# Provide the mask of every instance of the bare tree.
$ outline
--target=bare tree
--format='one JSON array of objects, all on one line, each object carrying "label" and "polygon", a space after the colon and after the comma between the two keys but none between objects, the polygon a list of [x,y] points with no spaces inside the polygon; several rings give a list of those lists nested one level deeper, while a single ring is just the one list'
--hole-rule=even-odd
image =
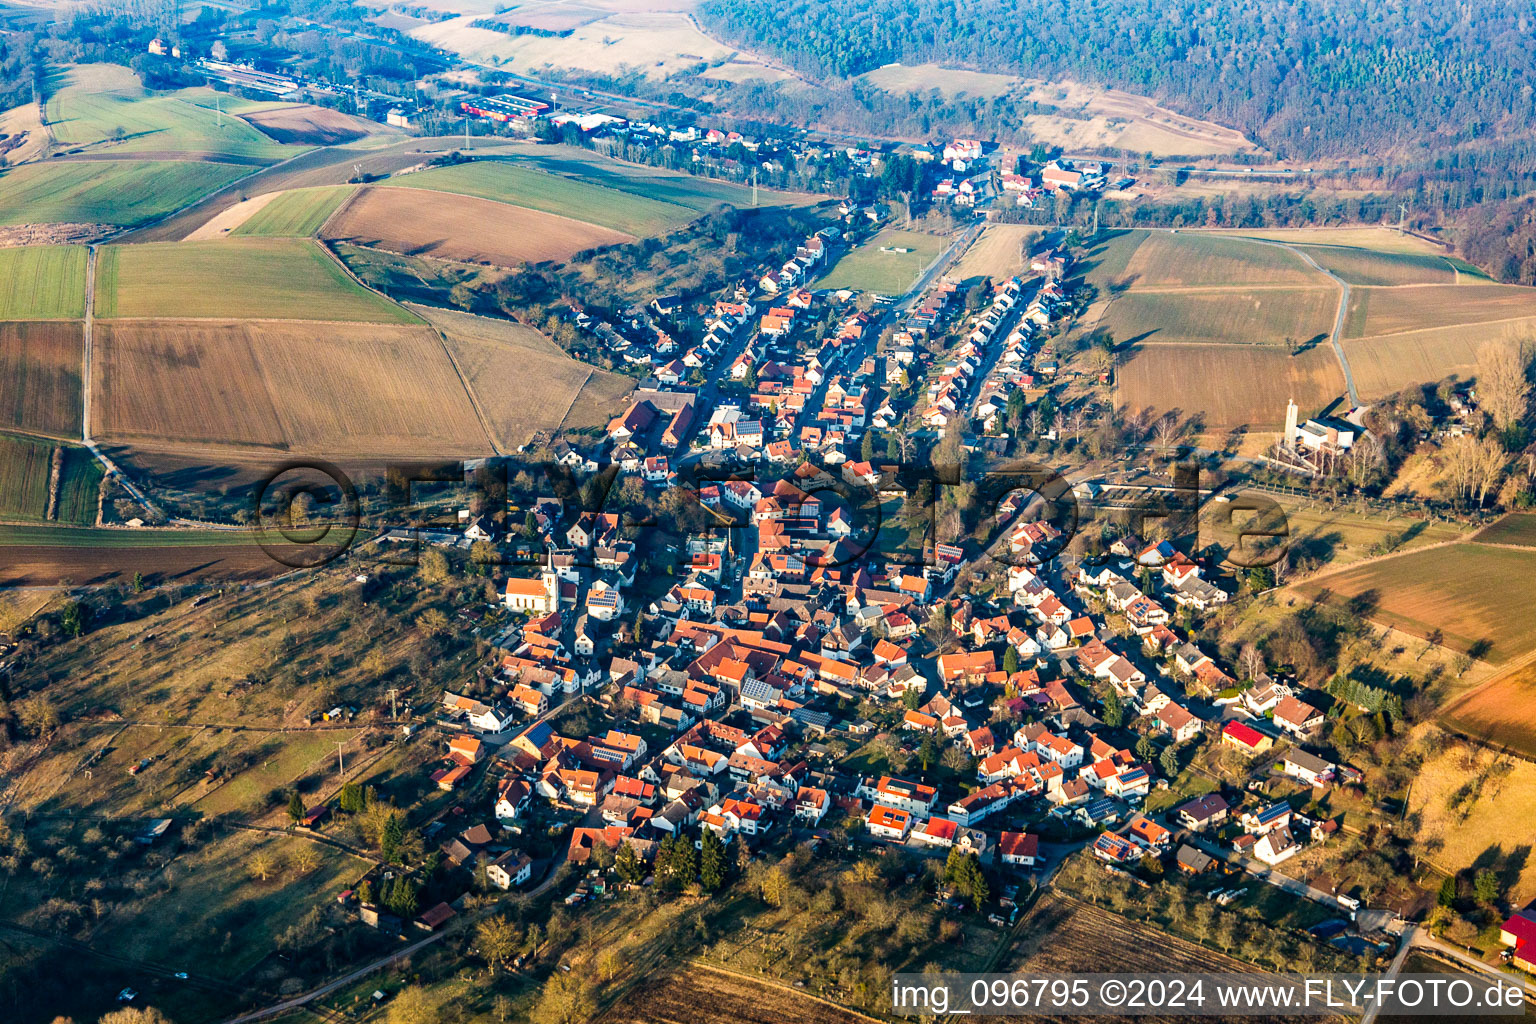
[{"label": "bare tree", "polygon": [[1162,416],[1153,424],[1152,433],[1156,446],[1164,449],[1171,448],[1182,432],[1182,428],[1177,413],[1170,411]]},{"label": "bare tree", "polygon": [[1480,348],[1477,357],[1476,373],[1478,400],[1482,409],[1488,413],[1499,430],[1504,430],[1523,421],[1528,413],[1531,387],[1529,376],[1532,359],[1532,346],[1528,338],[1509,341],[1490,341]]}]

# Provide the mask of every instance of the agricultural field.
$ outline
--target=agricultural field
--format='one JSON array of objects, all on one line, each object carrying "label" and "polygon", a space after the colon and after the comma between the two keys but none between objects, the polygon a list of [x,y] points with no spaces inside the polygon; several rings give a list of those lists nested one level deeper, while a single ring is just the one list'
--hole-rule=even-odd
[{"label": "agricultural field", "polygon": [[44,521],[48,509],[51,459],[55,445],[49,442],[18,436],[0,434],[0,518]]},{"label": "agricultural field", "polygon": [[307,240],[249,238],[236,240],[165,243],[106,247],[100,251],[97,270],[96,315],[102,318],[217,318],[296,319],[390,323],[415,323],[415,317],[392,301],[359,287],[318,244]]},{"label": "agricultural field", "polygon": [[405,188],[365,189],[327,226],[326,238],[416,256],[515,267],[525,262],[564,261],[580,251],[631,241],[634,236],[573,219],[478,198]]},{"label": "agricultural field", "polygon": [[333,186],[288,191],[277,194],[227,232],[232,237],[310,237],[315,235],[330,217],[355,190],[352,186]]},{"label": "agricultural field", "polygon": [[218,103],[223,113],[216,109],[215,92],[204,87],[165,93],[148,92],[136,74],[119,64],[72,65],[55,73],[47,87],[46,117],[59,146],[112,155],[152,154],[160,158],[222,161],[257,165],[279,161],[303,150],[283,145],[232,114],[257,111],[265,105],[219,93]]},{"label": "agricultural field", "polygon": [[152,584],[209,580],[266,580],[291,570],[256,544],[249,534],[225,531],[92,529],[41,525],[0,527],[0,586],[49,587],[66,582],[71,586],[129,582],[139,572]]},{"label": "agricultural field", "polygon": [[1528,513],[1510,513],[1480,531],[1471,538],[1480,543],[1506,545],[1536,548],[1536,514]]},{"label": "agricultural field", "polygon": [[227,446],[314,453],[332,458],[485,455],[491,447],[470,400],[436,333],[429,328],[274,322],[158,321],[98,325],[93,429],[105,438],[148,448]]},{"label": "agricultural field", "polygon": [[385,128],[378,123],[330,109],[307,104],[297,104],[286,106],[273,106],[243,114],[243,119],[276,142],[283,144],[330,146],[354,142],[373,134],[388,132],[393,135],[395,130]]},{"label": "agricultural field", "polygon": [[1150,232],[1126,262],[1120,283],[1135,290],[1164,287],[1284,287],[1330,286],[1330,282],[1295,254],[1280,246],[1214,234]]},{"label": "agricultural field", "polygon": [[[1446,284],[1401,288],[1354,288],[1352,292],[1343,335],[1348,338],[1367,338],[1442,327],[1460,327],[1497,322],[1532,321],[1536,316],[1536,288],[1494,284],[1453,285]],[[1519,325],[1529,329],[1531,323]]]},{"label": "agricultural field", "polygon": [[1342,246],[1298,245],[1296,249],[1309,255],[1319,264],[1353,286],[1392,286],[1426,284],[1450,284],[1488,282],[1487,277],[1468,264],[1434,253],[1385,253]]},{"label": "agricultural field", "polygon": [[[1050,892],[1039,901],[1017,929],[1015,945],[994,970],[1032,974],[1076,974],[1100,972],[1254,973],[1255,968],[1248,963],[1163,932],[1150,923],[1135,921],[1065,895]],[[1139,1015],[1132,1017],[1103,1017],[1108,1021],[1140,1021],[1169,1022],[1186,1018]],[[1044,1021],[1050,1017],[1029,1017],[1020,1019]]]},{"label": "agricultural field", "polygon": [[1025,274],[1027,270],[1027,254],[1034,239],[1040,235],[1041,229],[1029,225],[996,224],[985,227],[981,234],[962,256],[950,274],[961,281],[975,277],[989,277],[995,282],[1012,276]]},{"label": "agricultural field", "polygon": [[30,246],[0,249],[0,321],[75,319],[84,317],[85,297],[86,251],[83,246]]},{"label": "agricultural field", "polygon": [[87,525],[95,523],[98,491],[103,472],[85,448],[17,435],[0,434],[0,518],[27,521],[44,521],[48,519],[53,456],[56,449],[63,449],[54,521],[68,524]]},{"label": "agricultural field", "polygon": [[[1451,378],[1466,382],[1474,377],[1478,349],[1488,342],[1518,339],[1524,335],[1517,324],[1493,323],[1438,328],[1400,333],[1385,337],[1344,340],[1342,346],[1348,359],[1362,400],[1371,401],[1391,396],[1410,386]],[[1536,319],[1523,322],[1536,331]]]},{"label": "agricultural field", "polygon": [[501,449],[508,451],[528,442],[537,433],[602,425],[621,410],[621,403],[635,385],[631,378],[592,367],[573,359],[545,336],[530,328],[511,322],[423,306],[411,307],[440,331],[486,417]]},{"label": "agricultural field", "polygon": [[547,173],[535,165],[500,161],[478,161],[449,167],[434,168],[380,182],[381,186],[407,186],[472,196],[568,217],[635,236],[664,234],[695,219],[699,211],[684,205],[623,191],[582,178]]},{"label": "agricultural field", "polygon": [[908,290],[921,274],[944,250],[947,240],[941,236],[892,228],[886,228],[858,247],[848,251],[815,286],[830,289],[849,289],[893,296],[901,294]]},{"label": "agricultural field", "polygon": [[1122,286],[1128,267],[1138,248],[1151,235],[1147,230],[1103,231],[1094,242],[1086,248],[1084,255],[1072,269],[1073,276],[1098,289],[1101,294],[1118,290]]},{"label": "agricultural field", "polygon": [[599,1019],[606,1024],[650,1024],[657,1021],[686,1021],[690,1024],[778,1024],[789,1020],[801,1024],[861,1024],[871,1018],[821,1001],[805,992],[705,966],[694,966],[637,985]]},{"label": "agricultural field", "polygon": [[1122,345],[1128,342],[1158,347],[1166,343],[1190,342],[1234,346],[1283,346],[1287,337],[1301,344],[1316,342],[1325,347],[1340,299],[1336,288],[1267,289],[1238,287],[1163,291],[1141,291],[1134,288],[1113,299],[1096,325]]},{"label": "agricultural field", "polygon": [[129,160],[84,160],[26,164],[0,173],[0,226],[34,223],[137,225],[172,212],[248,174],[252,168],[233,164],[192,161]]},{"label": "agricultural field", "polygon": [[[1510,903],[1519,904],[1536,895],[1536,862],[1519,854],[1517,846],[1522,841],[1510,835],[1510,822],[1536,820],[1536,765],[1522,758],[1496,752],[1481,745],[1457,741],[1447,744],[1419,767],[1409,794],[1408,814],[1420,822],[1416,840],[1425,858],[1442,871],[1458,871],[1487,866],[1498,870],[1508,865],[1516,877],[1508,878]],[[1529,757],[1532,749],[1530,709],[1536,706],[1536,686],[1528,673],[1518,694],[1527,715],[1521,750]],[[1479,719],[1462,723],[1454,707],[1448,714],[1450,725],[1478,738],[1488,735],[1485,729],[1478,729]],[[1493,737],[1494,742],[1507,742],[1516,729],[1512,708]],[[1478,692],[1508,697],[1512,692],[1496,681]]]},{"label": "agricultural field", "polygon": [[[631,72],[659,81],[675,74],[698,72],[700,64],[726,61],[737,51],[703,34],[683,10],[636,9],[629,4],[594,4],[596,18],[570,27],[570,35],[514,35],[472,26],[476,18],[505,12],[505,3],[459,18],[425,24],[410,31],[410,36],[482,63],[514,66],[531,75],[544,68],[620,77]],[[448,0],[444,8],[460,8],[467,6],[459,0]]]},{"label": "agricultural field", "polygon": [[82,329],[79,323],[13,323],[0,323],[0,428],[67,438],[79,438],[82,424],[81,382],[82,364]]},{"label": "agricultural field", "polygon": [[1333,601],[1361,596],[1374,607],[1365,616],[1421,638],[1439,630],[1447,647],[1476,654],[1493,665],[1503,665],[1536,649],[1536,604],[1509,601],[1509,581],[1528,578],[1536,569],[1536,552],[1469,542],[1410,552],[1304,581],[1296,587],[1308,597],[1326,593]]},{"label": "agricultural field", "polygon": [[1294,398],[1305,415],[1316,415],[1346,391],[1343,376],[1331,346],[1318,345],[1296,356],[1274,346],[1154,344],[1138,348],[1116,372],[1116,404],[1130,412],[1151,409],[1161,413],[1177,409],[1186,416],[1201,413],[1205,430],[1224,431],[1245,425],[1252,431],[1280,431],[1284,423],[1286,398]]}]

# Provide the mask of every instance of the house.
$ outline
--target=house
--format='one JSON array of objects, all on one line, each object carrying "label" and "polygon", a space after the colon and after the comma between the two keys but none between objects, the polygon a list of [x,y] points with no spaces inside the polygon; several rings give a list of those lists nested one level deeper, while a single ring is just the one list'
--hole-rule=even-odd
[{"label": "house", "polygon": [[1503,944],[1512,948],[1511,958],[1516,967],[1527,972],[1536,973],[1536,901],[1513,913],[1502,925],[1500,937]]},{"label": "house", "polygon": [[1293,696],[1286,696],[1276,704],[1273,714],[1273,720],[1277,726],[1299,738],[1309,738],[1317,732],[1323,721],[1325,715],[1319,709]]},{"label": "house", "polygon": [[503,853],[486,866],[486,875],[490,882],[504,891],[525,883],[531,876],[531,859],[522,851],[510,850]]},{"label": "house", "polygon": [[1180,705],[1170,701],[1156,712],[1155,718],[1157,730],[1170,736],[1175,743],[1181,743],[1193,738],[1200,733],[1202,724],[1200,720]]},{"label": "house", "polygon": [[1176,808],[1174,813],[1178,822],[1188,828],[1196,830],[1201,830],[1226,822],[1230,813],[1230,806],[1223,796],[1212,793],[1189,801]]},{"label": "house", "polygon": [[797,819],[808,822],[813,826],[819,824],[831,806],[830,795],[823,789],[802,786],[797,790],[794,813]]},{"label": "house", "polygon": [[1299,749],[1292,749],[1283,755],[1281,762],[1282,771],[1315,787],[1325,786],[1334,780],[1335,765],[1321,757]]},{"label": "house", "polygon": [[509,822],[520,816],[527,807],[531,796],[531,790],[527,783],[518,779],[506,779],[499,784],[495,809],[495,815],[499,821]]},{"label": "house", "polygon": [[1038,858],[1038,835],[1027,833],[1003,831],[1000,836],[998,846],[999,859],[1002,863],[1015,866],[1034,867]]},{"label": "house", "polygon": [[1187,873],[1198,875],[1210,869],[1215,864],[1215,859],[1202,851],[1182,843],[1177,850],[1175,859],[1178,869]]},{"label": "house", "polygon": [[1228,721],[1222,730],[1222,743],[1232,746],[1251,756],[1262,753],[1273,746],[1273,739],[1251,727],[1236,721]]},{"label": "house", "polygon": [[1272,866],[1280,863],[1299,852],[1302,846],[1293,836],[1289,828],[1282,826],[1267,833],[1256,842],[1253,849],[1253,855],[1261,861]]},{"label": "house", "polygon": [[877,804],[871,808],[867,820],[867,827],[870,833],[877,837],[897,841],[904,841],[911,830],[914,820],[913,815],[905,810]]}]

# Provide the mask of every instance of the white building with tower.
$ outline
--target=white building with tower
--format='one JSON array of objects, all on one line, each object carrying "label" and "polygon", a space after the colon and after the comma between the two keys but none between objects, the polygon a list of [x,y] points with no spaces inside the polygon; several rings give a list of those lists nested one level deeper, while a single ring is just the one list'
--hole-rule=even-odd
[{"label": "white building with tower", "polygon": [[1359,428],[1350,423],[1331,418],[1311,419],[1299,423],[1299,409],[1293,399],[1288,401],[1285,425],[1278,451],[1284,460],[1302,464],[1317,474],[1332,469],[1333,461],[1348,452],[1355,444]]},{"label": "white building with tower", "polygon": [[560,579],[553,566],[551,555],[539,577],[535,579],[514,577],[507,580],[504,596],[504,603],[509,610],[536,615],[545,615],[558,609],[560,597]]}]

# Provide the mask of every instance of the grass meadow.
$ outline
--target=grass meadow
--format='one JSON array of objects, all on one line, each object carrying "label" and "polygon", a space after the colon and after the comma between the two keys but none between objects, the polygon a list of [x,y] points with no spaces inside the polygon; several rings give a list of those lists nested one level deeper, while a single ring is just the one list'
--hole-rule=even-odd
[{"label": "grass meadow", "polygon": [[217,318],[323,320],[415,324],[417,318],[397,304],[358,286],[317,243],[308,240],[248,238],[201,242],[163,243],[106,247],[100,251],[97,274],[96,315],[102,318]]}]

